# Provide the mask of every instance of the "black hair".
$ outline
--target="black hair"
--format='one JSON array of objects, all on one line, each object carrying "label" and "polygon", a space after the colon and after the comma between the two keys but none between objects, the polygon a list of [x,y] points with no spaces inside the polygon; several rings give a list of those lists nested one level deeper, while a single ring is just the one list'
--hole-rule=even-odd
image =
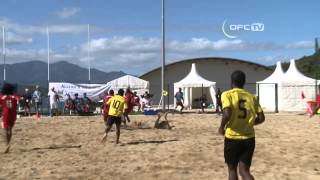
[{"label": "black hair", "polygon": [[4,84],[1,91],[2,95],[12,95],[13,94],[15,89],[14,85],[8,83],[4,83]]},{"label": "black hair", "polygon": [[112,89],[109,91],[109,95],[114,95],[114,91]]},{"label": "black hair", "polygon": [[119,89],[118,91],[118,95],[123,96],[124,94],[124,90],[123,89]]},{"label": "black hair", "polygon": [[239,70],[235,71],[234,71],[231,76],[231,79],[232,85],[240,88],[243,88],[246,80],[246,76],[245,73]]}]

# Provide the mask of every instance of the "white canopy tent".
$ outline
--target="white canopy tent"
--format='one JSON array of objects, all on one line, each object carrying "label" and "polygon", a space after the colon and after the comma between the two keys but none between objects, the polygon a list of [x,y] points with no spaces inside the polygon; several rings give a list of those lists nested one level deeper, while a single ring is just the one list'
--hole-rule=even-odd
[{"label": "white canopy tent", "polygon": [[306,107],[305,102],[302,98],[302,92],[305,96],[305,100],[315,100],[316,98],[317,85],[318,83],[316,79],[314,79],[304,76],[297,68],[295,64],[295,60],[293,59],[291,60],[290,61],[290,65],[288,70],[282,77],[280,82],[279,83],[279,111],[305,111]]},{"label": "white canopy tent", "polygon": [[[210,101],[215,104],[215,90],[216,82],[213,82],[205,79],[198,74],[195,63],[192,63],[192,65],[191,70],[187,76],[178,82],[174,83],[174,94],[176,94],[181,87],[183,94],[184,92],[184,107],[192,109],[193,99],[194,97],[199,98],[200,98],[202,94],[202,89],[204,94],[206,94],[207,100]],[[205,93],[209,92],[209,96]]]},{"label": "white canopy tent", "polygon": [[116,94],[118,90],[122,88],[124,90],[129,87],[132,91],[136,91],[138,95],[144,94],[147,90],[149,93],[149,82],[131,75],[126,75],[116,79],[109,82],[108,83],[115,92]]},{"label": "white canopy tent", "polygon": [[274,111],[276,108],[276,84],[280,83],[282,78],[284,74],[280,61],[278,61],[276,65],[276,69],[275,70],[270,76],[265,79],[261,81],[257,82],[257,90],[259,98],[259,102],[262,108],[266,111]]}]

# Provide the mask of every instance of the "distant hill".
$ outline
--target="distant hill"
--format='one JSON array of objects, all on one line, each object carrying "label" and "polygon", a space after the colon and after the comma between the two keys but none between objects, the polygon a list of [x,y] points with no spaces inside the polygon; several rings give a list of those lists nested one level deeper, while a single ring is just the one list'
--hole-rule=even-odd
[{"label": "distant hill", "polygon": [[[316,79],[320,79],[320,53],[319,53],[309,56],[305,56],[301,58],[296,60],[296,64],[298,69],[305,75],[312,78]],[[285,71],[287,70],[290,64],[290,62],[285,62],[287,63],[282,63],[282,67],[284,70]],[[269,67],[275,69],[275,65]]]},{"label": "distant hill", "polygon": [[[31,61],[27,62],[12,64],[7,64],[6,69],[6,81],[26,85],[34,85],[38,84],[43,87],[48,87],[47,76],[47,63],[40,61]],[[50,64],[50,82],[60,82],[83,83],[88,83],[88,69],[79,66],[65,61],[62,61]],[[127,74],[121,71],[109,72],[108,73],[95,69],[91,69],[91,83],[104,83]],[[0,65],[0,79],[2,83],[3,77],[3,65]]]}]

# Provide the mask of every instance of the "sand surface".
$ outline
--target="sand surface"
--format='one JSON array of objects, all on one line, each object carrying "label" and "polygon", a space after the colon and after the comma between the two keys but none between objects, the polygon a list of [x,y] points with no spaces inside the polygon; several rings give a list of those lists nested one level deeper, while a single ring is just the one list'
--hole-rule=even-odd
[{"label": "sand surface", "polygon": [[[224,163],[223,152],[223,137],[216,134],[221,118],[214,114],[176,114],[167,116],[174,128],[171,130],[151,129],[156,118],[152,116],[137,115],[132,117],[132,122],[127,130],[122,128],[121,145],[114,145],[115,137],[115,131],[110,132],[107,143],[103,145],[99,142],[103,134],[104,128],[102,117],[98,116],[86,117],[60,117],[50,118],[44,117],[39,120],[31,118],[18,118],[14,131],[11,150],[9,154],[0,154],[0,179],[137,179],[141,180],[148,179],[218,179],[227,179],[227,169]],[[291,179],[302,180],[320,180],[320,117],[309,118],[305,115],[293,114],[267,114],[265,123],[256,127],[256,148],[252,168],[253,175],[259,180]],[[2,151],[3,147],[3,139],[0,146]],[[138,127],[139,121],[142,125]]]}]

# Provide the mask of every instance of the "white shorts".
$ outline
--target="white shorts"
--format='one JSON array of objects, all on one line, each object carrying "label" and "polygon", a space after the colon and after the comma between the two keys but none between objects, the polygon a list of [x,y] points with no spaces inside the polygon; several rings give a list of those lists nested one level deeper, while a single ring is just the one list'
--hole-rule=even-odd
[{"label": "white shorts", "polygon": [[58,103],[56,101],[55,103],[51,103],[50,106],[51,109],[58,109]]}]

